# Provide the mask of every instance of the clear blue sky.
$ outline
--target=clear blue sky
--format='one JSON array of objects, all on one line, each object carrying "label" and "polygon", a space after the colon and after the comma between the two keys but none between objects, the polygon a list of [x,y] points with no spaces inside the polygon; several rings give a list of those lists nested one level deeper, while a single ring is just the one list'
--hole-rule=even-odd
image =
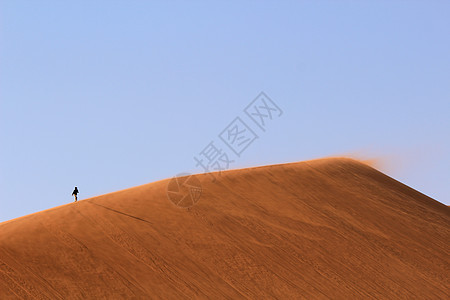
[{"label": "clear blue sky", "polygon": [[170,177],[180,172],[202,172],[192,159],[212,141],[220,141],[218,135],[235,117],[241,116],[244,121],[243,108],[263,90],[285,113],[270,124],[265,132],[254,130],[259,137],[229,168],[234,168],[305,160],[327,156],[349,154],[360,157],[382,159],[381,171],[446,204],[450,204],[450,1],[70,1],[1,1],[0,30],[0,221],[6,220],[71,202],[73,186],[78,185],[81,199]]}]

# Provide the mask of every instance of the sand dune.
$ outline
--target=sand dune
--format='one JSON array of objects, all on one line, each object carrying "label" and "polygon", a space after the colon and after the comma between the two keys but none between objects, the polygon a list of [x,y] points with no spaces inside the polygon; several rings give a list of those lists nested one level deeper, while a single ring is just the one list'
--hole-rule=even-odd
[{"label": "sand dune", "polygon": [[353,160],[337,158],[228,171],[213,182],[208,174],[195,176],[202,183],[201,199],[191,208],[179,208],[167,199],[169,179],[73,203],[6,222],[0,224],[0,299],[115,299],[246,298],[257,299],[270,298],[345,299],[366,298],[389,299],[409,298],[430,299],[448,299],[450,271],[449,245],[450,237],[450,208],[408,187],[368,166]]}]

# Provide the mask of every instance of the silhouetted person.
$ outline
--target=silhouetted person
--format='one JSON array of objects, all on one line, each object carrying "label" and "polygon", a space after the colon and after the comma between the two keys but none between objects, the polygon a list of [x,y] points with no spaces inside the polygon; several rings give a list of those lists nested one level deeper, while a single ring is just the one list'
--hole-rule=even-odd
[{"label": "silhouetted person", "polygon": [[72,194],[75,198],[75,202],[77,202],[77,195],[79,192],[77,187],[75,187],[73,193]]}]

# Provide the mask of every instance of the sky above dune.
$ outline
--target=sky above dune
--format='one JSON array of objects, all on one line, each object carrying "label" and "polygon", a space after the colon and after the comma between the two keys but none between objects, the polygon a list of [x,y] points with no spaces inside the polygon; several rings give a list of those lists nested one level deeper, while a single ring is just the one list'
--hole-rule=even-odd
[{"label": "sky above dune", "polygon": [[450,81],[450,3],[446,1],[245,1],[218,2],[198,1],[63,1],[1,1],[0,7],[0,222],[70,202],[73,187],[78,186],[82,199],[170,177],[182,172],[201,173],[208,158],[216,157],[207,170],[214,170],[217,163],[228,169],[306,160],[328,156],[346,156],[375,160],[377,169],[445,204],[450,204]]}]

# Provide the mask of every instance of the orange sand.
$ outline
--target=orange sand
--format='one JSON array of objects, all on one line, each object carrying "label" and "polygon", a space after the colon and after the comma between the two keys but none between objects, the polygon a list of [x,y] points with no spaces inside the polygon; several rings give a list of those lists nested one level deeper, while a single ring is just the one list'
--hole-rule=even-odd
[{"label": "orange sand", "polygon": [[177,207],[168,200],[166,192],[169,179],[73,203],[6,222],[0,223],[0,299],[116,299],[120,298],[137,299],[159,298],[164,299],[197,298],[221,299],[242,298],[261,299],[265,298],[348,299],[364,298],[395,299],[403,298],[444,299],[449,296],[450,260],[449,256],[450,226],[450,208],[361,163],[348,159],[334,158],[304,162],[228,171],[212,183],[210,175],[198,175],[204,192],[197,204],[187,209]]}]

